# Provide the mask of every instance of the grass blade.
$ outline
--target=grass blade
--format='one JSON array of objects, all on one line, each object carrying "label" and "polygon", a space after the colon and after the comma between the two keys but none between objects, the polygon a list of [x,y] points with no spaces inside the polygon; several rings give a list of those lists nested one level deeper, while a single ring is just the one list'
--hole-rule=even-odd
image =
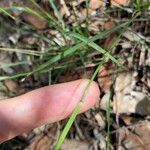
[{"label": "grass blade", "polygon": [[121,64],[120,63],[116,58],[109,54],[110,53],[106,51],[101,47],[95,43],[91,41],[89,42],[88,38],[87,38],[76,33],[72,33],[71,35],[76,38],[84,42],[89,46],[93,48],[99,52],[107,56],[109,56],[107,57],[118,65],[120,66]]},{"label": "grass blade", "polygon": [[60,137],[57,142],[54,149],[57,150],[59,150],[67,135],[75,119],[79,113],[81,109],[84,102],[84,99],[92,82],[94,80],[98,73],[101,66],[107,61],[108,61],[108,57],[107,59],[106,55],[98,66],[91,78],[85,89],[80,101],[79,101],[70,117],[67,123],[60,136]]},{"label": "grass blade", "polygon": [[29,55],[40,56],[45,54],[42,52],[40,52],[32,50],[19,49],[15,48],[14,49],[12,48],[0,48],[1,51],[5,51],[14,52],[25,54]]},{"label": "grass blade", "polygon": [[2,13],[6,15],[7,16],[8,16],[14,20],[16,19],[16,18],[6,11],[4,8],[0,7],[0,13]]},{"label": "grass blade", "polygon": [[14,67],[20,65],[30,64],[30,62],[28,61],[20,61],[15,63],[5,64],[1,63],[0,65],[0,69],[6,69],[4,68]]},{"label": "grass blade", "polygon": [[66,137],[66,136],[72,125],[76,117],[79,113],[82,107],[83,103],[83,102],[80,101],[75,108],[72,114],[65,127],[63,130],[63,131],[55,147],[54,146],[54,150],[59,150],[63,142]]},{"label": "grass blade", "polygon": [[[63,58],[67,57],[74,53],[79,49],[82,47],[86,46],[88,44],[84,42],[81,42],[76,45],[64,51],[64,52],[53,57],[49,60],[37,68],[33,70],[29,75],[28,73],[28,76],[47,67],[52,64],[58,61]],[[107,31],[102,32],[95,36],[90,39],[89,38],[89,42],[93,42],[99,39],[103,39],[104,38],[108,35],[128,25],[128,23],[124,23]]]}]

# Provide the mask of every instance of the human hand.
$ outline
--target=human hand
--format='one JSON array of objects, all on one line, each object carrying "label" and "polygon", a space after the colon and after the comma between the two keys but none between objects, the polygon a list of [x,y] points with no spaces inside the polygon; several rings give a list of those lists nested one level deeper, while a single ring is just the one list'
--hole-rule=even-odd
[{"label": "human hand", "polygon": [[[44,124],[51,123],[61,120],[69,116],[72,112],[76,105],[80,100],[87,85],[89,81],[90,80],[83,79],[82,80],[78,80],[76,81],[48,86],[35,90],[23,95],[7,100],[0,100],[0,142],[3,142],[12,138],[24,132],[26,132],[36,127],[40,126]],[[100,94],[99,89],[96,83],[92,82],[88,91],[88,92],[85,97],[83,106],[81,112],[83,112],[87,110],[91,107],[96,103],[98,99]]]}]

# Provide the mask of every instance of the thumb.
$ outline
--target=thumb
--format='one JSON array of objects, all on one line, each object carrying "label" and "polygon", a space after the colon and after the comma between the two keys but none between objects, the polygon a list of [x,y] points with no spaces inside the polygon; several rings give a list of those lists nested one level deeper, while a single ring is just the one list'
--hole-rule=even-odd
[{"label": "thumb", "polygon": [[[67,117],[73,110],[78,102],[81,98],[86,87],[89,81],[90,80],[83,79],[82,80],[78,80],[76,81],[48,86],[38,89],[18,97],[12,98],[8,100],[1,100],[0,103],[0,142],[10,139],[22,133],[30,130],[41,125],[48,123],[52,123],[60,120]],[[99,89],[96,83],[93,82],[90,86],[89,90],[85,97],[85,101],[81,112],[85,111],[91,107],[95,104],[99,97]]]}]

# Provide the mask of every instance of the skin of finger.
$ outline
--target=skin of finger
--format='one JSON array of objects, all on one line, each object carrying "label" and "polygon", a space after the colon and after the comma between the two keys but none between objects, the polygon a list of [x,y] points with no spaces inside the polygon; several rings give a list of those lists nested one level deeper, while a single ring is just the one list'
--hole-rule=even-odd
[{"label": "skin of finger", "polygon": [[[81,98],[84,91],[89,81],[89,80],[84,79],[85,80],[79,80],[71,82],[60,84],[53,85],[44,87],[33,91],[18,97],[12,98],[8,100],[1,100],[0,103],[0,140],[1,142],[9,139],[24,132],[28,131],[34,128],[47,123],[52,123],[61,120],[69,115],[73,110],[78,102]],[[97,101],[99,97],[99,89],[96,83],[93,82],[90,87],[86,96],[84,100],[85,100],[84,105],[81,111],[82,112],[87,110],[94,105]]]}]

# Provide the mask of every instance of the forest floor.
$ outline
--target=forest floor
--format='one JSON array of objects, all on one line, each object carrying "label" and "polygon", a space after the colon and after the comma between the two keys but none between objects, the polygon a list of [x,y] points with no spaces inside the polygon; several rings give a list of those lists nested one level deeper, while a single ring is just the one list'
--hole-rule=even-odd
[{"label": "forest floor", "polygon": [[[88,78],[90,79],[97,67],[108,53],[112,56],[105,61],[100,68],[98,74],[95,79],[99,86],[101,93],[98,104],[88,111],[80,115],[78,115],[65,141],[62,146],[62,150],[97,150],[101,149],[120,150],[150,150],[150,0],[136,0],[132,1],[128,0],[72,0],[68,1],[60,0],[55,1],[51,0],[38,0],[37,3],[32,0],[27,1],[21,0],[0,0],[0,99],[3,99],[17,96],[37,88],[52,84],[65,82],[83,78]],[[28,132],[0,145],[0,149],[9,150],[47,150],[52,149],[67,121],[67,119],[56,123],[45,125]]]}]

